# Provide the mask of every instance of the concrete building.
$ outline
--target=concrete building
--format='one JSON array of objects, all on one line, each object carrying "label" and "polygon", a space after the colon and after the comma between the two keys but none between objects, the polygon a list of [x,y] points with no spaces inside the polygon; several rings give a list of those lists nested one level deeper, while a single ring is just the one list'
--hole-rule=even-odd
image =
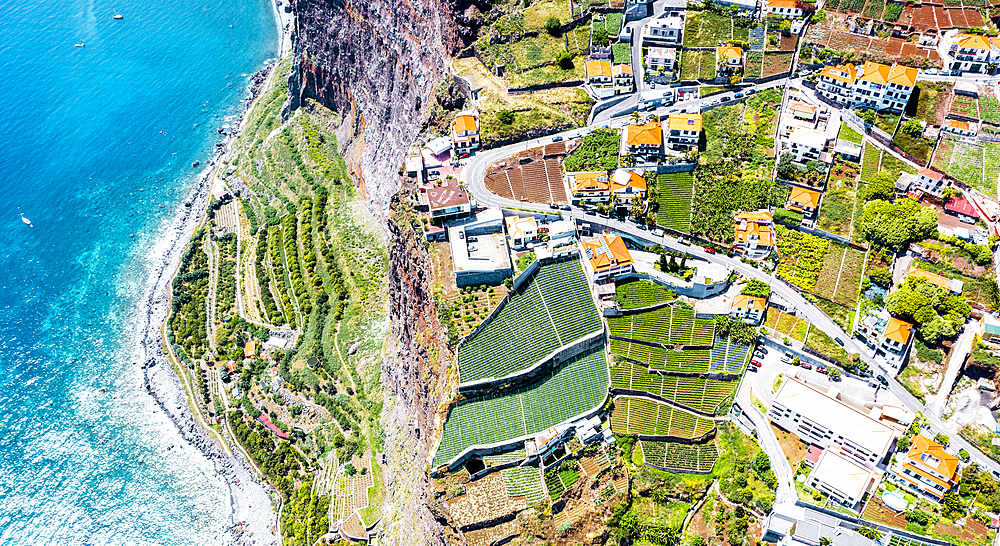
[{"label": "concrete building", "polygon": [[897,64],[889,65],[868,61],[859,69],[850,64],[825,67],[820,73],[817,84],[816,92],[823,97],[849,106],[878,110],[902,111],[908,101],[916,83],[917,69]]},{"label": "concrete building", "polygon": [[639,156],[651,157],[662,156],[664,147],[662,123],[658,122],[648,122],[644,124],[629,124],[623,129],[624,135],[621,154],[623,155],[630,153]]},{"label": "concrete building", "polygon": [[961,136],[975,136],[978,132],[978,124],[974,122],[970,122],[953,119],[947,119],[941,129],[941,131]]},{"label": "concrete building", "polygon": [[821,455],[817,464],[808,477],[807,485],[826,494],[832,499],[854,510],[873,490],[878,481],[881,474],[873,469],[859,464],[853,460],[840,454],[837,450],[825,449]]},{"label": "concrete building", "polygon": [[802,213],[806,216],[811,216],[818,210],[821,196],[820,192],[797,186],[791,186],[786,208]]},{"label": "concrete building", "polygon": [[467,193],[458,186],[457,182],[453,181],[451,183],[436,187],[426,187],[428,210],[432,219],[445,221],[469,216],[471,209],[470,201]]},{"label": "concrete building", "polygon": [[911,492],[922,495],[933,502],[940,502],[955,485],[959,460],[957,456],[947,453],[942,445],[920,434],[912,438],[911,446],[906,455],[897,457],[897,462],[890,467],[888,476],[894,481]]},{"label": "concrete building", "polygon": [[779,155],[787,152],[792,154],[794,163],[805,165],[812,161],[818,161],[829,164],[833,159],[826,151],[835,140],[840,127],[839,123],[831,123],[831,114],[827,108],[820,109],[817,105],[808,102],[799,95],[789,100],[782,113],[780,128],[778,134],[780,144]]},{"label": "concrete building", "polygon": [[913,325],[891,316],[888,312],[883,309],[878,311],[870,310],[864,314],[858,322],[854,335],[860,339],[874,351],[876,363],[887,371],[894,373],[901,369],[905,363],[909,347],[913,337]]},{"label": "concrete building", "polygon": [[598,234],[594,240],[582,242],[582,252],[587,270],[594,282],[633,272],[633,260],[622,238],[616,235]]},{"label": "concrete building", "polygon": [[995,349],[1000,349],[1000,320],[989,314],[984,314],[982,320],[983,325],[982,332],[981,341]]},{"label": "concrete building", "polygon": [[501,210],[497,208],[489,208],[464,221],[452,223],[448,228],[448,238],[451,249],[454,270],[456,275],[456,283],[458,287],[487,284],[498,284],[513,273],[505,235],[503,231],[503,218]]},{"label": "concrete building", "polygon": [[631,206],[634,204],[642,205],[641,201],[645,198],[647,191],[647,184],[644,177],[640,174],[630,170],[622,169],[618,169],[611,178],[611,188],[612,194],[617,200],[619,206]]},{"label": "concrete building", "polygon": [[651,21],[643,27],[641,34],[641,40],[642,46],[646,47],[668,45],[675,46],[679,46],[683,43],[684,16],[683,11],[676,10],[672,10],[664,13]]},{"label": "concrete building", "polygon": [[615,95],[632,93],[635,89],[634,84],[634,77],[632,68],[630,64],[617,64],[612,67],[612,71]]},{"label": "concrete building", "polygon": [[726,44],[716,47],[716,55],[717,77],[741,74],[743,70],[743,52],[741,47],[730,44]]},{"label": "concrete building", "polygon": [[573,204],[582,205],[605,203],[609,202],[611,194],[610,181],[606,171],[595,171],[593,172],[567,172],[565,176],[572,198]]},{"label": "concrete building", "polygon": [[963,196],[951,199],[944,206],[945,213],[959,218],[964,223],[975,225],[979,218],[978,213],[973,205]]},{"label": "concrete building", "polygon": [[451,137],[452,141],[452,146],[457,154],[470,153],[479,148],[479,126],[478,115],[474,112],[462,112],[453,120]]},{"label": "concrete building", "polygon": [[948,54],[951,59],[949,63],[949,68],[954,71],[978,73],[986,73],[991,63],[995,63],[1000,57],[1000,38],[968,34],[960,34],[950,46]]},{"label": "concrete building", "polygon": [[734,227],[735,235],[734,250],[755,259],[763,259],[774,249],[773,216],[769,211],[764,210],[755,212],[737,211],[734,216]]},{"label": "concrete building", "polygon": [[739,294],[734,298],[729,315],[746,323],[755,326],[760,324],[765,315],[767,299],[755,296],[750,296],[743,294]]},{"label": "concrete building", "polygon": [[693,148],[697,149],[703,127],[703,122],[701,113],[678,113],[668,115],[666,138],[666,146],[675,150],[688,150]]},{"label": "concrete building", "polygon": [[766,415],[776,425],[796,435],[806,443],[816,445],[827,451],[837,452],[863,467],[873,470],[884,459],[896,438],[894,429],[870,415],[873,410],[866,411],[841,399],[842,395],[836,387],[825,389],[817,385],[810,384],[796,376],[790,376],[780,386]]},{"label": "concrete building", "polygon": [[916,187],[921,190],[937,197],[942,197],[944,188],[947,187],[944,175],[929,168],[923,168],[918,171],[916,179],[914,182]]},{"label": "concrete building", "polygon": [[770,15],[785,18],[798,18],[803,16],[804,12],[800,3],[795,0],[765,0],[763,10],[765,16]]},{"label": "concrete building", "polygon": [[509,216],[504,219],[508,238],[508,243],[511,248],[518,249],[524,249],[528,244],[537,242],[538,231],[537,220],[532,216],[523,217],[515,216]]},{"label": "concrete building", "polygon": [[677,60],[677,49],[666,47],[651,47],[647,50],[646,61],[646,68],[652,71],[672,71],[676,70]]}]

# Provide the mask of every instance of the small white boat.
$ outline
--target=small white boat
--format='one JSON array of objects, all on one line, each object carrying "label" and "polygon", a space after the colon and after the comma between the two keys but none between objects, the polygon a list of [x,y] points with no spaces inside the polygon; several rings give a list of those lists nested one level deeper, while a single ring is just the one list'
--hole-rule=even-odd
[{"label": "small white boat", "polygon": [[113,19],[117,20],[121,20],[124,18],[123,15],[119,14],[115,14],[113,17]]},{"label": "small white boat", "polygon": [[78,43],[74,45],[76,46],[74,47],[85,47],[85,43]]},{"label": "small white boat", "polygon": [[29,219],[28,219],[22,215],[21,214],[21,219],[23,223],[30,227],[33,227],[33,225]]}]

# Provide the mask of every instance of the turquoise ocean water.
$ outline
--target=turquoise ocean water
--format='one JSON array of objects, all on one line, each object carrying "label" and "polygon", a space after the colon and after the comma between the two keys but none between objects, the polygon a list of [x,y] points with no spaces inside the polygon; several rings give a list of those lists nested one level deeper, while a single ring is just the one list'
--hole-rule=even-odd
[{"label": "turquoise ocean water", "polygon": [[[148,256],[161,230],[170,224],[198,172],[190,163],[210,160],[218,129],[238,108],[249,75],[277,53],[277,32],[269,0],[146,1],[0,0],[0,503],[0,545],[213,544],[223,529],[225,490],[206,460],[184,443],[144,391],[134,353],[135,317],[151,267]],[[20,222],[19,210],[35,224],[33,229]]]}]

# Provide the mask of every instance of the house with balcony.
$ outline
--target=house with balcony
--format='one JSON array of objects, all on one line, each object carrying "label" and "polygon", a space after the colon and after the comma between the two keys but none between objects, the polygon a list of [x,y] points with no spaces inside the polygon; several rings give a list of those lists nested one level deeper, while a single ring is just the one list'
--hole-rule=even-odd
[{"label": "house with balcony", "polygon": [[596,282],[612,278],[618,275],[633,272],[634,262],[623,240],[620,236],[602,233],[590,241],[582,241],[581,250],[587,270],[593,282]]},{"label": "house with balcony", "polygon": [[816,90],[817,94],[827,99],[850,106],[878,110],[902,111],[908,101],[916,83],[917,69],[897,64],[889,65],[867,61],[860,69],[850,64],[825,67],[819,74]]},{"label": "house with balcony", "polygon": [[750,325],[756,326],[760,324],[764,317],[766,309],[767,299],[762,297],[739,294],[734,298],[729,315],[733,318],[740,320]]},{"label": "house with balcony", "polygon": [[949,66],[950,70],[958,70],[963,72],[982,73],[988,72],[990,63],[995,63],[1000,56],[1000,38],[992,38],[985,36],[966,34],[960,34],[951,45],[948,52],[950,59]]},{"label": "house with balcony", "polygon": [[836,138],[839,125],[830,123],[830,112],[824,107],[821,111],[818,106],[807,102],[802,98],[791,98],[788,103],[781,117],[781,126],[778,134],[779,140],[779,154],[787,152],[793,155],[793,161],[801,165],[805,165],[811,161],[829,163],[833,160],[826,151],[830,145]]},{"label": "house with balcony", "polygon": [[522,249],[537,241],[538,229],[536,219],[532,216],[521,217],[517,216],[509,216],[504,219],[509,244],[511,248],[518,249]]},{"label": "house with balcony", "polygon": [[875,362],[885,370],[893,373],[898,372],[906,362],[908,351],[914,336],[914,325],[891,316],[887,310],[873,310],[869,309],[858,322],[854,335],[875,352]]},{"label": "house with balcony", "polygon": [[617,64],[612,66],[612,72],[614,87],[614,91],[615,95],[632,93],[635,89],[634,82],[634,77],[632,68],[630,64]]},{"label": "house with balcony", "polygon": [[787,209],[800,212],[807,217],[811,216],[819,209],[820,197],[820,192],[798,186],[791,186],[789,196],[786,205]]},{"label": "house with balcony", "polygon": [[677,54],[678,50],[674,48],[664,47],[650,47],[646,53],[646,67],[652,71],[672,71],[676,70],[677,64]]},{"label": "house with balcony", "polygon": [[680,47],[683,41],[683,32],[685,20],[683,11],[675,10],[664,12],[664,13],[650,21],[641,31],[641,43],[643,47],[660,46],[671,46]]},{"label": "house with balcony", "polygon": [[768,256],[773,249],[775,243],[773,223],[773,215],[768,211],[763,210],[754,212],[737,211],[734,216],[734,229],[735,235],[734,250],[754,259],[762,259]]},{"label": "house with balcony", "polygon": [[703,123],[702,114],[698,113],[678,113],[668,115],[666,135],[666,146],[674,150],[684,150],[697,149],[703,128]]},{"label": "house with balcony", "polygon": [[817,94],[835,102],[846,104],[852,101],[854,83],[857,77],[857,71],[853,64],[845,64],[847,65],[825,66],[819,74],[816,89]]},{"label": "house with balcony", "polygon": [[474,112],[462,112],[456,116],[452,123],[452,129],[451,134],[453,150],[459,155],[466,153],[470,153],[478,148],[480,143],[479,134],[479,126],[478,115]]},{"label": "house with balcony", "polygon": [[765,0],[763,10],[765,16],[775,16],[783,18],[800,18],[805,14],[801,4],[796,0]]},{"label": "house with balcony", "polygon": [[942,445],[920,434],[912,438],[911,447],[905,456],[897,456],[897,461],[889,467],[888,477],[907,490],[922,496],[935,503],[941,502],[946,494],[955,486],[959,461],[959,457],[946,452]]},{"label": "house with balcony", "polygon": [[586,80],[588,84],[594,87],[609,87],[613,85],[613,75],[610,61],[606,60],[592,59],[585,62],[585,70]]},{"label": "house with balcony", "polygon": [[618,201],[619,206],[631,206],[635,204],[641,205],[641,201],[645,198],[647,191],[647,184],[645,179],[642,175],[630,170],[622,169],[618,169],[611,178],[611,189],[613,197]]},{"label": "house with balcony", "polygon": [[470,200],[466,191],[458,187],[457,180],[452,183],[437,187],[430,187],[426,189],[428,209],[432,220],[438,220],[445,221],[469,216],[471,209]]},{"label": "house with balcony", "polygon": [[623,135],[621,152],[622,156],[630,153],[636,156],[640,156],[649,158],[662,156],[664,148],[664,137],[661,121],[651,121],[643,124],[628,124],[623,129]]},{"label": "house with balcony", "polygon": [[944,174],[938,172],[928,168],[923,168],[918,171],[918,175],[914,181],[914,185],[920,190],[940,198],[943,194],[943,190],[947,186]]},{"label": "house with balcony", "polygon": [[741,47],[730,44],[724,44],[716,47],[716,63],[717,69],[716,73],[717,77],[721,77],[742,74],[744,64],[743,61],[743,52]]},{"label": "house with balcony", "polygon": [[573,204],[584,205],[606,203],[610,201],[611,191],[608,173],[604,171],[593,171],[591,172],[567,172],[565,176],[572,198]]}]

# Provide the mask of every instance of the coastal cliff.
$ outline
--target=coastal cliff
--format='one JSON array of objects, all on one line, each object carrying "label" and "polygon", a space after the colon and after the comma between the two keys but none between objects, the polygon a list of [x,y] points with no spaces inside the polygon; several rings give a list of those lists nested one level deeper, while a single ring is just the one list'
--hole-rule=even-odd
[{"label": "coastal cliff", "polygon": [[392,195],[398,190],[398,179],[395,175],[409,147],[417,136],[433,102],[436,86],[449,75],[450,57],[474,38],[482,19],[480,9],[488,9],[485,1],[478,6],[467,0],[421,0],[349,2],[338,0],[294,0],[292,5],[296,21],[292,72],[289,79],[290,101],[289,110],[296,109],[303,99],[312,98],[340,114],[343,121],[338,134],[342,153],[373,212],[384,218]]}]

